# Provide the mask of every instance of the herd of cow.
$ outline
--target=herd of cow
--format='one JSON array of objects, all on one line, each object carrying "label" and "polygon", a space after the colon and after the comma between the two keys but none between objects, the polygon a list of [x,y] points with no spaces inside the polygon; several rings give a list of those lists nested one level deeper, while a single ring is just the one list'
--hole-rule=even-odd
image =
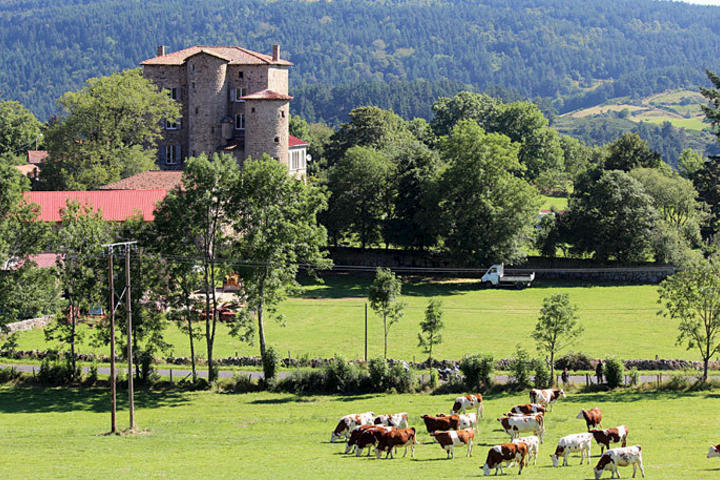
[{"label": "herd of cow", "polygon": [[[485,464],[481,467],[487,477],[492,470],[504,474],[503,466],[519,465],[519,473],[532,461],[536,466],[539,448],[543,441],[545,433],[545,415],[552,410],[553,403],[560,398],[566,398],[564,391],[555,389],[539,390],[530,390],[530,403],[514,406],[498,420],[502,428],[510,437],[510,442],[493,446],[489,449]],[[627,447],[628,428],[623,425],[614,428],[602,429],[602,413],[598,407],[578,412],[577,418],[586,420],[587,431],[561,437],[551,458],[554,467],[558,467],[561,457],[563,466],[568,466],[568,456],[572,453],[581,453],[580,465],[586,460],[590,464],[591,446],[594,440],[601,448],[601,456],[594,469],[596,480],[608,469],[612,474],[611,478],[620,477],[617,468],[632,465],[634,478],[638,467],[645,478],[641,445]],[[331,436],[331,443],[344,437],[346,441],[345,453],[361,456],[367,448],[367,456],[374,450],[378,459],[384,454],[393,459],[398,447],[405,447],[404,457],[409,449],[414,457],[417,433],[415,427],[409,427],[408,413],[401,413],[376,416],[372,411],[360,414],[350,414],[341,418]],[[454,458],[454,446],[467,445],[467,456],[471,456],[479,417],[483,415],[483,400],[480,394],[457,397],[449,414],[425,415],[421,416],[429,434],[447,453],[448,458]],[[720,445],[711,448],[708,457],[720,455]],[[611,449],[610,444],[621,443],[621,447]]]}]

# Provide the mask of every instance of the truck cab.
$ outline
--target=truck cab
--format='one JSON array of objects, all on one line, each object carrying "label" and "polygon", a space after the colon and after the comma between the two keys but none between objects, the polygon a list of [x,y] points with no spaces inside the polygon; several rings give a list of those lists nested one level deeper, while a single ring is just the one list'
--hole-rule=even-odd
[{"label": "truck cab", "polygon": [[530,287],[535,277],[535,273],[533,272],[529,274],[505,275],[504,268],[504,264],[495,264],[490,267],[480,280],[485,287],[513,286],[518,289],[528,287]]}]

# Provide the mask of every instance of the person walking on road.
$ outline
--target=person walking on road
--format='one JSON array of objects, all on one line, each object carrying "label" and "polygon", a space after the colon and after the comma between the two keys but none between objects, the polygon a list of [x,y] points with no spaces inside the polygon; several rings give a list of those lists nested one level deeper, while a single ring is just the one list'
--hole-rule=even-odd
[{"label": "person walking on road", "polygon": [[567,387],[569,380],[569,376],[568,367],[565,367],[562,372],[561,377],[564,387]]},{"label": "person walking on road", "polygon": [[597,379],[597,383],[600,384],[603,382],[603,365],[602,360],[599,360],[595,370]]}]

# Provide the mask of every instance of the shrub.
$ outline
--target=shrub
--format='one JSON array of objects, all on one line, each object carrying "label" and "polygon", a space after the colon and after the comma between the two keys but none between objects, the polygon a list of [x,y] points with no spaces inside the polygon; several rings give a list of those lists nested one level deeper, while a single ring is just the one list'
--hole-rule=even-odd
[{"label": "shrub", "polygon": [[628,373],[631,378],[631,382],[633,386],[638,384],[639,372],[637,367],[632,367]]},{"label": "shrub", "polygon": [[268,346],[262,358],[262,362],[265,382],[268,382],[273,379],[276,375],[277,369],[279,362],[279,356],[272,346]]},{"label": "shrub", "polygon": [[616,388],[623,385],[624,378],[624,364],[620,360],[613,358],[607,358],[604,363],[604,374],[609,388]]},{"label": "shrub", "polygon": [[530,384],[530,370],[532,363],[527,352],[518,345],[517,345],[515,354],[511,362],[511,370],[514,384],[519,388],[527,388]]},{"label": "shrub", "polygon": [[436,369],[431,368],[430,373],[429,386],[432,390],[433,389],[437,388],[438,382],[438,377],[439,377],[438,373]]},{"label": "shrub", "polygon": [[230,391],[234,393],[247,393],[260,391],[262,389],[260,385],[257,381],[253,380],[250,375],[240,375],[236,373],[231,380],[230,384],[228,386]]},{"label": "shrub", "polygon": [[386,382],[389,376],[389,368],[386,360],[381,357],[370,359],[368,366],[370,382],[371,382],[371,387],[380,392],[385,390],[387,387]]},{"label": "shrub", "polygon": [[21,373],[13,367],[6,367],[4,368],[0,368],[0,384],[14,381],[20,378]]},{"label": "shrub", "polygon": [[85,380],[86,384],[90,385],[94,385],[97,383],[98,377],[98,367],[97,362],[93,362],[90,367],[89,370],[88,374]]},{"label": "shrub", "polygon": [[555,360],[555,368],[561,371],[566,367],[570,370],[594,370],[593,362],[589,356],[584,353],[578,352],[576,353],[570,352]]},{"label": "shrub", "polygon": [[325,366],[323,372],[324,376],[325,390],[329,393],[353,393],[359,391],[361,382],[359,369],[355,365],[341,358],[337,358]]},{"label": "shrub", "polygon": [[669,381],[662,384],[659,389],[665,391],[685,391],[691,388],[691,383],[687,375],[680,373],[676,373],[672,375]]},{"label": "shrub", "polygon": [[550,373],[545,362],[537,359],[532,360],[532,366],[534,370],[535,377],[534,378],[534,387],[543,389],[551,386],[552,379],[550,377]]},{"label": "shrub", "polygon": [[414,376],[410,370],[406,370],[402,364],[396,363],[389,370],[390,375],[385,382],[386,387],[385,391],[389,391],[395,393],[410,393],[414,391],[415,380]]},{"label": "shrub", "polygon": [[483,388],[490,388],[492,384],[491,376],[494,366],[493,356],[489,355],[477,355],[466,356],[462,359],[459,366],[465,377],[465,383],[468,391],[477,391]]},{"label": "shrub", "polygon": [[138,381],[142,384],[149,385],[160,377],[155,372],[153,365],[154,358],[151,351],[143,350],[137,356],[136,360],[139,365],[139,376]]},{"label": "shrub", "polygon": [[73,369],[71,361],[68,359],[64,361],[57,359],[53,360],[48,357],[41,364],[37,378],[40,383],[46,385],[55,386],[66,385],[71,383],[75,380],[80,377],[80,368]]}]

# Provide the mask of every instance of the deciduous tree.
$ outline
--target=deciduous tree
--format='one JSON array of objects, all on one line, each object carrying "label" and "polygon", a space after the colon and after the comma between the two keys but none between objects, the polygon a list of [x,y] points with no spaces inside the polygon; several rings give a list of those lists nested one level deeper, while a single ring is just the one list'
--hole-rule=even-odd
[{"label": "deciduous tree", "polygon": [[[256,315],[261,357],[266,358],[265,315],[276,315],[276,306],[298,286],[296,278],[300,264],[308,265],[307,269],[312,272],[316,269],[329,267],[331,263],[322,249],[327,241],[325,228],[318,224],[317,217],[319,212],[326,208],[326,197],[318,188],[289,176],[286,168],[265,154],[261,159],[245,161],[244,167],[233,190],[233,228],[237,234],[232,249],[234,258],[240,259],[236,268],[243,281],[243,300],[249,310]],[[246,323],[236,330],[245,341],[251,338],[252,331]]]},{"label": "deciduous tree", "polygon": [[609,155],[605,162],[604,168],[608,170],[618,170],[629,171],[635,168],[657,168],[662,161],[660,155],[649,148],[646,142],[634,133],[626,132],[618,139],[608,146],[609,151]]},{"label": "deciduous tree", "polygon": [[17,101],[0,101],[0,156],[6,156],[17,157],[25,154],[27,150],[34,149],[36,145],[41,139],[42,125],[33,114]]},{"label": "deciduous tree", "polygon": [[423,352],[428,354],[428,358],[430,365],[432,369],[432,362],[433,348],[438,344],[442,343],[443,339],[441,333],[444,327],[443,317],[442,302],[436,298],[431,298],[425,311],[425,318],[420,324],[421,331],[418,335],[418,346],[422,348]]},{"label": "deciduous tree", "polygon": [[557,353],[571,344],[575,339],[581,335],[584,329],[578,323],[577,306],[572,304],[567,294],[557,294],[545,298],[532,336],[535,340],[539,352],[547,354],[549,358],[551,377],[554,382],[554,360]]},{"label": "deciduous tree", "polygon": [[405,304],[400,299],[402,286],[402,282],[390,269],[382,268],[378,268],[373,282],[368,289],[368,297],[371,307],[377,315],[381,315],[383,319],[384,347],[384,358],[387,359],[387,353],[388,339],[390,328],[403,317]]},{"label": "deciduous tree", "polygon": [[703,362],[703,381],[707,381],[708,369],[708,364],[713,355],[720,352],[720,267],[715,258],[698,267],[680,271],[667,278],[660,284],[659,293],[659,302],[664,308],[659,314],[679,321],[677,343],[679,345],[685,344],[688,350],[697,349]]},{"label": "deciduous tree", "polygon": [[93,189],[152,168],[155,161],[156,145],[161,136],[165,121],[177,121],[180,115],[179,106],[165,91],[161,91],[149,80],[144,78],[139,68],[113,74],[109,76],[89,79],[81,90],[67,93],[57,101],[65,114],[47,128],[47,144],[50,154],[41,171],[41,187],[48,189],[71,189],[76,190]]}]

